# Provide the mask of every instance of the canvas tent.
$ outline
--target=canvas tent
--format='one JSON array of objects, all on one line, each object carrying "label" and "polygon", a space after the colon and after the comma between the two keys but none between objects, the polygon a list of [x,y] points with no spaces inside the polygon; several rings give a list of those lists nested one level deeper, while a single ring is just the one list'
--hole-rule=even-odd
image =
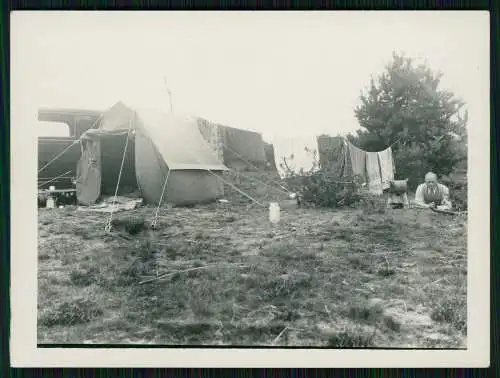
[{"label": "canvas tent", "polygon": [[82,156],[77,167],[77,198],[80,204],[91,205],[104,195],[114,195],[117,186],[119,195],[124,195],[128,192],[137,191],[143,197],[145,202],[150,204],[169,203],[180,205],[208,202],[222,196],[218,175],[227,169],[200,134],[195,118],[181,117],[155,110],[143,110],[129,107],[119,102],[102,114],[99,128],[89,130],[82,135]]}]

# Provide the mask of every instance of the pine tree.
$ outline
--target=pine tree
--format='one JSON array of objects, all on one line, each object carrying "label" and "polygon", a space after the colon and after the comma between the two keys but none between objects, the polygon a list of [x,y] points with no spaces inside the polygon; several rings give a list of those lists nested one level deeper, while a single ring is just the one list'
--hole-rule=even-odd
[{"label": "pine tree", "polygon": [[409,178],[409,185],[413,187],[422,180],[426,171],[433,171],[440,175],[449,175],[456,166],[466,160],[466,125],[468,120],[467,110],[462,117],[460,113],[466,104],[448,91],[438,88],[443,74],[434,72],[425,64],[416,65],[413,59],[394,53],[392,61],[387,65],[385,71],[376,79],[372,78],[369,87],[360,94],[361,104],[354,109],[355,115],[362,129],[355,134],[347,136],[353,143],[368,151],[380,151],[395,142],[393,149],[398,178]]}]

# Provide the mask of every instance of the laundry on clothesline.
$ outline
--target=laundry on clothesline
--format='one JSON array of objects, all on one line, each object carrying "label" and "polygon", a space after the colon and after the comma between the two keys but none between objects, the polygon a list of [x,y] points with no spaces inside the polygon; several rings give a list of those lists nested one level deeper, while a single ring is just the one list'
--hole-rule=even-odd
[{"label": "laundry on clothesline", "polygon": [[343,175],[351,174],[355,176],[359,176],[364,180],[363,185],[364,183],[370,193],[376,195],[382,195],[384,190],[390,189],[390,182],[394,180],[395,176],[395,167],[391,146],[382,151],[374,152],[367,152],[355,146],[347,140],[344,145],[347,151],[341,156],[344,160],[349,159],[349,162],[344,161],[343,167],[350,167],[349,171],[344,168]]}]

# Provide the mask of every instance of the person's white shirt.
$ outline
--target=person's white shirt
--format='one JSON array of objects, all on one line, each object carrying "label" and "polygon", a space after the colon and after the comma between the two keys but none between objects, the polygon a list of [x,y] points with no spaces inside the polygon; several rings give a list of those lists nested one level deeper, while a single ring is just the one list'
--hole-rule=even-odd
[{"label": "person's white shirt", "polygon": [[[450,199],[449,190],[444,184],[436,183],[443,194],[443,199],[441,205],[435,207],[439,210],[452,210],[452,204]],[[425,203],[424,196],[424,192],[426,187],[426,183],[418,185],[415,196],[415,201],[414,201],[417,206],[422,207],[428,208],[431,204]]]}]

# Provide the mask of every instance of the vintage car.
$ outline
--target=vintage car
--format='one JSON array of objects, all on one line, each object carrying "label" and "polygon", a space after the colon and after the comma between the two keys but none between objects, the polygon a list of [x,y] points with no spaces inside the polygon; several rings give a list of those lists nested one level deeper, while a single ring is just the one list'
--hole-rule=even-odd
[{"label": "vintage car", "polygon": [[[86,130],[97,126],[101,112],[96,110],[76,109],[40,108],[38,114],[39,126],[38,147],[38,185],[39,189],[46,189],[53,185],[58,189],[67,189],[74,188],[74,182],[76,175],[76,166],[81,154],[81,150],[79,143],[75,143]],[[58,129],[53,135],[43,131]]]}]

